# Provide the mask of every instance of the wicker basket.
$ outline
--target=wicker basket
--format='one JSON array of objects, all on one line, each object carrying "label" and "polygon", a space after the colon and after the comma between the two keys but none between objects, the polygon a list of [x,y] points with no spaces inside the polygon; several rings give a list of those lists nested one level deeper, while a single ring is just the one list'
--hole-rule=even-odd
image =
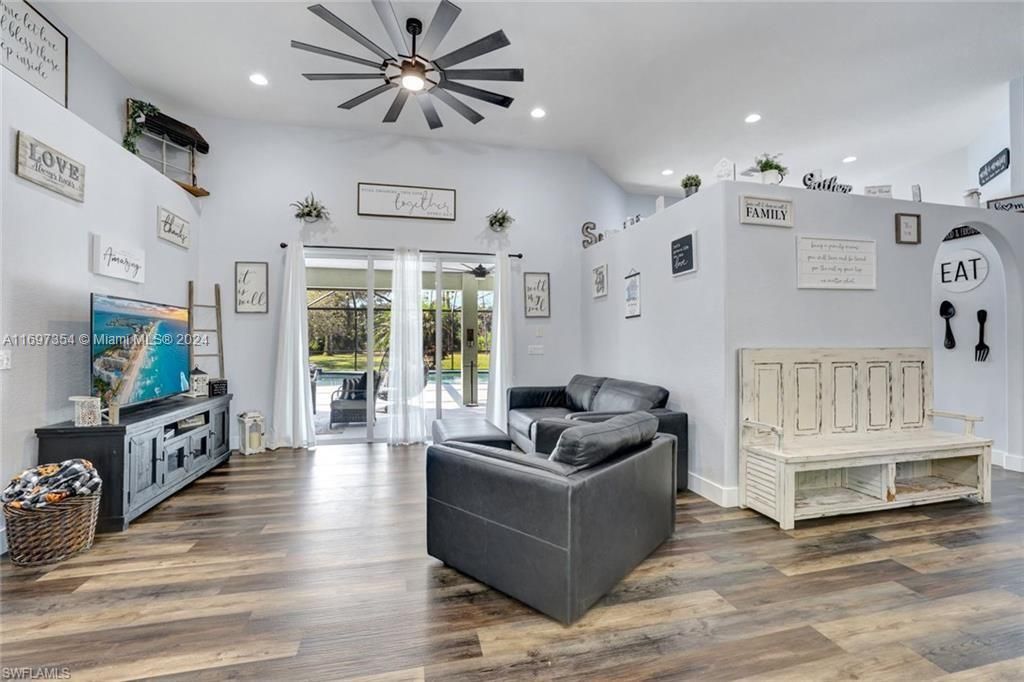
[{"label": "wicker basket", "polygon": [[98,487],[92,494],[80,496],[71,496],[57,503],[33,509],[19,509],[3,504],[9,555],[13,564],[20,566],[33,566],[59,562],[89,549],[94,541],[101,491]]}]

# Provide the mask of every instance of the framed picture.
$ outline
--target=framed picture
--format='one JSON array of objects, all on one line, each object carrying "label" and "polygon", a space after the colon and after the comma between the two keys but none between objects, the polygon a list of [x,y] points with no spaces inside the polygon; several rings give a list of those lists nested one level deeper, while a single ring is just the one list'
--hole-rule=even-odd
[{"label": "framed picture", "polygon": [[921,244],[921,214],[896,213],[895,218],[895,241],[899,244]]},{"label": "framed picture", "polygon": [[235,262],[235,313],[268,313],[268,262],[246,262]]},{"label": "framed picture", "polygon": [[191,241],[190,225],[188,221],[172,212],[162,207],[158,207],[158,236],[162,239],[185,249],[189,249]]},{"label": "framed picture", "polygon": [[54,148],[19,130],[17,134],[17,147],[16,174],[22,178],[79,202],[84,202],[85,190],[85,166]]},{"label": "framed picture", "polygon": [[608,292],[607,287],[607,263],[593,268],[592,273],[592,288],[593,298],[600,298],[606,296]]},{"label": "framed picture", "polygon": [[695,233],[691,233],[672,241],[671,246],[671,257],[672,275],[677,276],[696,272],[697,268],[695,257]]},{"label": "framed picture", "polygon": [[625,277],[625,319],[636,318],[641,317],[641,281],[639,272],[633,272]]},{"label": "framed picture", "polygon": [[802,289],[828,289],[871,290],[876,289],[876,242],[872,240],[797,235],[797,288]]},{"label": "framed picture", "polygon": [[761,225],[779,227],[794,227],[793,204],[791,200],[742,195],[739,199],[739,222],[742,224]]},{"label": "framed picture", "polygon": [[145,251],[119,241],[110,239],[102,235],[94,233],[90,236],[92,240],[92,273],[99,275],[121,279],[136,283],[145,283]]},{"label": "framed picture", "polygon": [[550,273],[524,272],[524,296],[525,318],[550,318]]},{"label": "framed picture", "polygon": [[444,188],[366,183],[360,182],[358,186],[357,203],[357,215],[367,216],[452,221],[456,221],[456,190]]},{"label": "framed picture", "polygon": [[4,67],[63,106],[67,108],[68,76],[68,37],[31,5],[23,0],[4,0],[0,5],[0,14],[3,18],[3,32],[5,39],[0,54]]}]

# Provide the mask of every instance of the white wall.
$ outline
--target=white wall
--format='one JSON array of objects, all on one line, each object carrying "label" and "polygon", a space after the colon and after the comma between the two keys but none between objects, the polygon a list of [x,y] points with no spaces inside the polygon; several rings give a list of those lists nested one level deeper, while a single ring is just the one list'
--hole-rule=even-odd
[{"label": "white wall", "polygon": [[[984,234],[940,243],[935,258],[936,263],[952,252],[962,249],[972,249],[982,254],[989,263],[988,275],[983,283],[971,291],[959,293],[951,292],[942,287],[933,272],[932,278],[932,335],[935,408],[983,416],[985,421],[977,426],[977,434],[993,439],[993,461],[1002,466],[1007,455],[1007,358],[1011,349],[1007,348],[1006,282],[1002,260],[992,242]],[[954,349],[944,349],[945,323],[937,314],[940,304],[946,299],[954,304],[957,313],[950,321],[957,345]],[[975,362],[975,346],[978,342],[979,325],[976,317],[980,308],[988,311],[984,338],[991,349],[986,362]],[[962,425],[952,422],[943,427],[955,429]]]},{"label": "white wall", "polygon": [[[89,333],[90,291],[181,305],[186,303],[188,279],[196,277],[198,265],[197,245],[187,252],[157,238],[157,205],[163,205],[198,225],[196,203],[184,191],[72,113],[6,70],[2,70],[3,201],[1,219],[3,236],[0,335],[28,333]],[[11,371],[0,372],[1,390],[4,396],[0,426],[0,476],[5,480],[37,462],[34,428],[71,418],[70,396],[90,392],[89,346],[76,345],[65,347],[14,347]],[[15,176],[16,132],[22,130],[82,163],[86,169],[85,200],[82,204]],[[146,282],[139,285],[90,273],[90,232],[99,233],[146,251]]]},{"label": "white wall", "polygon": [[[498,247],[525,254],[523,261],[513,261],[514,347],[514,384],[561,384],[582,367],[580,324],[580,225],[589,219],[604,225],[625,215],[625,194],[589,161],[580,155],[436,141],[431,139],[349,132],[337,129],[298,128],[189,117],[210,143],[212,154],[201,159],[200,181],[212,194],[202,201],[203,248],[200,266],[204,295],[210,296],[213,282],[221,282],[228,304],[224,316],[227,374],[238,410],[259,410],[270,416],[283,254],[278,243],[301,238],[306,244],[382,247],[410,246],[425,249],[494,252]],[[360,217],[356,215],[356,188],[359,181],[450,187],[459,192],[456,223]],[[271,308],[268,316],[233,313],[233,263],[239,259],[270,262]],[[522,313],[521,277],[524,271],[551,272],[552,318],[526,320]],[[312,192],[331,210],[331,223],[301,230],[288,204]],[[489,231],[484,217],[498,206],[508,209],[517,220],[505,236]],[[527,355],[528,344],[543,344],[544,355]]]}]

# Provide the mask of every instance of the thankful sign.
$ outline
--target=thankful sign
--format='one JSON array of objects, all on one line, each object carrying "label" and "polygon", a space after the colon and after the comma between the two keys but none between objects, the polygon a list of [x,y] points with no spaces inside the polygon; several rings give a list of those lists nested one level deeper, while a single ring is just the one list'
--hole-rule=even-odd
[{"label": "thankful sign", "polygon": [[188,249],[191,241],[189,222],[163,207],[158,207],[158,236],[163,239],[183,248]]},{"label": "thankful sign", "polygon": [[85,167],[80,163],[19,130],[18,134],[17,175],[34,183],[80,202],[84,201]]},{"label": "thankful sign", "polygon": [[42,15],[27,3],[19,0],[0,0],[0,56],[4,67],[63,105],[67,106],[67,66],[68,46],[67,37],[54,26]]}]

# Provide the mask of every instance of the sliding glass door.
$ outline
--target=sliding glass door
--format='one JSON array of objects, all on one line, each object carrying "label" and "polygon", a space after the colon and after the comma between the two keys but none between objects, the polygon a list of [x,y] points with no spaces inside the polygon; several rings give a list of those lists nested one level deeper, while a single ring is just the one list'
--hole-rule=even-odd
[{"label": "sliding glass door", "polygon": [[[391,410],[388,380],[389,376],[388,357],[390,343],[393,257],[389,251],[364,252],[336,249],[307,249],[307,286],[311,391],[314,395],[316,428],[319,442],[386,441]],[[469,264],[443,255],[424,254],[422,263],[423,391],[415,400],[425,411],[426,423],[443,416],[484,414],[487,395],[493,283],[490,273],[494,259]]]}]

